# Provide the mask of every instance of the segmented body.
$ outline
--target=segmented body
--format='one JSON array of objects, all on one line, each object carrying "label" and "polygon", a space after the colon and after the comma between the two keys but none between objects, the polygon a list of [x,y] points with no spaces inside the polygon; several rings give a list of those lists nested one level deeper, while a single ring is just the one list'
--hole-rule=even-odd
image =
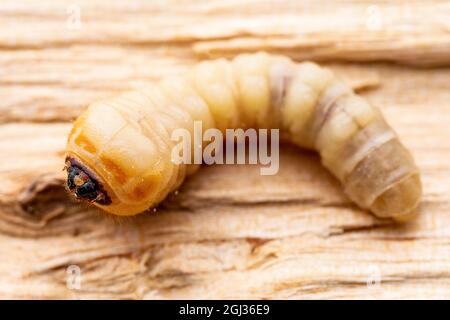
[{"label": "segmented body", "polygon": [[[194,121],[202,121],[204,129],[217,128],[223,131],[228,128],[280,128],[284,136],[296,145],[318,151],[322,162],[342,184],[345,192],[355,203],[381,217],[401,217],[414,211],[421,198],[421,185],[419,172],[410,153],[401,143],[378,110],[356,94],[330,71],[310,62],[296,63],[284,57],[259,53],[241,55],[230,61],[224,59],[202,62],[188,74],[163,80],[143,90],[124,93],[116,97],[92,104],[76,121],[68,139],[67,150],[67,165],[83,171],[86,175],[71,188],[78,198],[85,198],[105,210],[118,215],[134,215],[155,205],[180,186],[186,176],[198,169],[198,165],[175,164],[171,160],[171,151],[175,142],[171,140],[171,133],[178,128],[184,128],[192,132]],[[77,173],[72,170],[72,180]],[[84,185],[88,179],[91,185]]]}]

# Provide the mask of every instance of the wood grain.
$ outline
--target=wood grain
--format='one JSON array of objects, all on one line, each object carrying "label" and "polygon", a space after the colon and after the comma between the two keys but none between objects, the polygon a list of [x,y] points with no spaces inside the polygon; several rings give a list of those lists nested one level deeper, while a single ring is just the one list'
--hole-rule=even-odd
[{"label": "wood grain", "polygon": [[[348,1],[329,3],[322,1],[223,1],[75,1],[81,10],[81,28],[75,30],[66,24],[73,1],[29,1],[21,3],[7,0],[0,3],[0,220],[0,298],[145,298],[150,299],[193,298],[365,298],[450,298],[450,120],[450,3],[446,1]],[[204,57],[229,56],[242,52],[258,50],[283,53],[297,60],[310,59],[323,62],[379,107],[413,153],[423,174],[424,197],[418,218],[404,225],[380,220],[350,204],[336,181],[320,165],[317,155],[285,144],[280,152],[280,173],[274,176],[260,176],[258,166],[215,166],[203,168],[155,211],[134,218],[116,219],[71,199],[64,190],[63,157],[65,140],[72,121],[88,103],[130,88],[137,88],[166,75],[180,73]],[[81,267],[81,289],[67,288],[67,268],[70,264]],[[381,12],[381,23],[368,24],[369,14]]]}]

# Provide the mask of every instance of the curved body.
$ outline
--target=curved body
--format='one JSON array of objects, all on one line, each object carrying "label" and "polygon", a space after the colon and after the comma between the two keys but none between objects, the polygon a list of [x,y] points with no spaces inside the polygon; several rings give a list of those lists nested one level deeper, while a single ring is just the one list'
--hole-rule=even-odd
[{"label": "curved body", "polygon": [[181,184],[185,176],[194,172],[199,165],[174,164],[171,160],[171,151],[174,145],[170,135],[176,128],[184,128],[192,132],[194,121],[202,121],[203,129],[217,128],[223,131],[228,128],[279,128],[287,139],[298,146],[318,151],[324,166],[338,178],[349,198],[361,207],[369,210],[379,217],[401,218],[412,213],[418,205],[421,195],[420,175],[411,155],[385,121],[379,110],[357,95],[328,70],[310,62],[296,63],[284,57],[259,53],[240,55],[231,61],[222,59],[202,62],[186,75],[163,80],[139,92],[126,92],[116,97],[92,104],[75,122],[67,143],[68,188],[80,199],[85,199],[111,213],[119,215],[134,215],[156,205]]}]

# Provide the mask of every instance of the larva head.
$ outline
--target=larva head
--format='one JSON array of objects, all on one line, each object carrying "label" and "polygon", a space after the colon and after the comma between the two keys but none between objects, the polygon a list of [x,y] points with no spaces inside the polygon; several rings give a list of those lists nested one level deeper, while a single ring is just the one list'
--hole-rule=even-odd
[{"label": "larva head", "polygon": [[[121,215],[133,215],[142,212],[156,204],[165,194],[167,184],[172,173],[176,171],[162,158],[167,156],[153,141],[153,137],[146,131],[145,124],[134,120],[133,116],[138,113],[133,107],[120,100],[109,100],[105,102],[93,104],[75,121],[74,126],[69,135],[66,151],[67,188],[77,199],[89,202],[112,214]],[[126,110],[133,112],[130,116],[113,106],[118,104]]]},{"label": "larva head", "polygon": [[67,188],[77,199],[90,202],[94,202],[103,205],[107,205],[111,204],[111,199],[108,195],[106,191],[89,170],[80,163],[73,158],[66,158],[67,182]]},{"label": "larva head", "polygon": [[[152,201],[155,190],[151,188],[143,189],[140,185],[137,187],[131,187],[133,191],[128,191],[128,188],[124,188],[120,185],[116,185],[114,181],[108,181],[102,178],[99,172],[95,168],[72,156],[66,156],[66,169],[67,173],[66,186],[67,190],[78,200],[90,203],[112,214],[123,216],[135,215],[144,211],[156,203]],[[152,177],[146,179],[142,179],[142,183],[148,186],[154,183]],[[140,191],[136,195],[136,189]]]}]

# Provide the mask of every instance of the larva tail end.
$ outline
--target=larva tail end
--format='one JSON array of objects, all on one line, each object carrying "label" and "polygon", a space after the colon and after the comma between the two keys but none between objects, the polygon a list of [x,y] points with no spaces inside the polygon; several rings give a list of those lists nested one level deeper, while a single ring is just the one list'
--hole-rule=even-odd
[{"label": "larva tail end", "polygon": [[73,194],[76,199],[89,202],[94,202],[101,205],[109,205],[112,201],[102,186],[93,175],[83,164],[71,157],[67,157],[66,160],[67,180],[66,185],[69,192]]},{"label": "larva tail end", "polygon": [[369,209],[376,214],[375,215],[381,218],[392,218],[400,222],[408,221],[417,216],[417,207],[420,201],[422,192],[422,187],[419,173],[415,173],[399,181],[391,187],[383,192],[380,196],[379,195]]}]

